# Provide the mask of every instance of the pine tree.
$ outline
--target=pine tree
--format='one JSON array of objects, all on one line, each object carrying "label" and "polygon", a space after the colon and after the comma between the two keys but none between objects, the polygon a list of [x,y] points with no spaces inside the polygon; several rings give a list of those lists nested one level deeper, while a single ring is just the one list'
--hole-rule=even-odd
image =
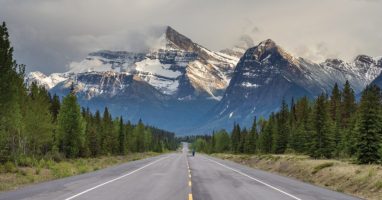
[{"label": "pine tree", "polygon": [[363,164],[376,163],[380,161],[381,157],[379,150],[381,149],[382,126],[381,109],[381,94],[380,89],[375,85],[368,86],[363,92],[360,103],[359,114],[357,121],[356,127],[357,137],[358,138],[357,142],[358,154],[357,159],[359,163]]},{"label": "pine tree", "polygon": [[355,114],[357,110],[357,106],[355,100],[354,92],[350,85],[350,84],[347,80],[346,82],[342,93],[341,112],[341,126],[343,138],[342,143],[342,148],[345,154],[351,156],[355,154],[357,150],[356,149],[356,137],[354,133],[354,127],[356,116]]},{"label": "pine tree", "polygon": [[289,113],[288,106],[283,98],[280,111],[277,116],[277,132],[275,132],[273,137],[274,141],[273,146],[273,151],[278,154],[280,154],[284,153],[286,149],[288,144],[289,130]]},{"label": "pine tree", "polygon": [[261,127],[261,133],[259,136],[259,144],[258,142],[259,149],[261,153],[271,153],[272,151],[273,141],[273,137],[276,131],[275,118],[276,118],[274,113],[272,113],[269,118],[268,122],[264,120],[260,120]]},{"label": "pine tree", "polygon": [[334,154],[338,157],[340,152],[342,151],[341,142],[342,138],[341,125],[341,93],[338,87],[338,86],[336,82],[332,90],[332,94],[330,98],[329,105],[329,107],[330,117],[333,123],[333,128],[335,150]]},{"label": "pine tree", "polygon": [[318,158],[322,157],[329,158],[332,156],[333,148],[332,130],[329,113],[327,107],[326,97],[325,94],[321,94],[315,101],[314,110],[311,119],[311,127],[312,129],[310,137],[310,148],[309,155],[314,158]]},{"label": "pine tree", "polygon": [[135,152],[143,152],[145,148],[144,137],[145,139],[145,128],[143,123],[142,120],[139,120],[138,124],[134,127],[133,131],[133,135],[130,145],[131,143],[132,151]]},{"label": "pine tree", "polygon": [[125,126],[126,138],[126,142],[127,150],[131,152],[133,152],[133,146],[132,142],[134,141],[133,134],[133,129],[132,125],[130,121],[129,120]]},{"label": "pine tree", "polygon": [[244,128],[240,133],[240,137],[239,150],[237,150],[241,153],[246,153],[245,150],[245,146],[248,133],[246,128]]},{"label": "pine tree", "polygon": [[251,154],[255,153],[256,149],[256,145],[258,137],[257,130],[257,121],[255,116],[252,126],[252,127],[245,140],[245,147],[244,152],[247,153]]},{"label": "pine tree", "polygon": [[240,126],[238,124],[234,123],[234,127],[231,135],[231,145],[232,143],[231,147],[233,152],[235,153],[239,153],[240,141]]},{"label": "pine tree", "polygon": [[101,146],[103,154],[111,154],[113,151],[113,123],[111,115],[107,107],[106,106],[103,113],[102,122],[102,127],[101,142]]},{"label": "pine tree", "polygon": [[85,136],[84,137],[85,131],[85,123],[82,116],[80,107],[77,102],[77,98],[73,92],[69,93],[63,100],[62,106],[60,110],[58,117],[58,130],[60,137],[61,148],[62,150],[68,158],[73,158],[78,157],[83,149],[84,142]]},{"label": "pine tree", "polygon": [[119,130],[119,153],[123,155],[126,153],[126,138],[125,127],[124,125],[122,116],[120,117]]}]

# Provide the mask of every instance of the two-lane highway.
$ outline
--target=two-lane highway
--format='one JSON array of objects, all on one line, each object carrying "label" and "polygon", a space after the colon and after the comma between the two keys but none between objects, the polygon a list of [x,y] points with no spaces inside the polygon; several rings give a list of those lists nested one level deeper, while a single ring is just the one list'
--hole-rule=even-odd
[{"label": "two-lane highway", "polygon": [[297,200],[301,199],[306,200],[324,199],[337,200],[351,200],[357,198],[311,185],[289,178],[250,168],[234,163],[198,154],[194,157],[188,154],[187,144],[185,144],[182,153],[167,154],[147,159],[132,162],[86,174],[33,185],[14,191],[0,193],[0,200],[27,199],[33,200],[37,199],[46,200],[58,199],[63,200],[81,200],[85,199],[98,200],[104,199],[127,200],[204,200],[213,200],[254,199],[265,200],[269,199],[276,200]]}]

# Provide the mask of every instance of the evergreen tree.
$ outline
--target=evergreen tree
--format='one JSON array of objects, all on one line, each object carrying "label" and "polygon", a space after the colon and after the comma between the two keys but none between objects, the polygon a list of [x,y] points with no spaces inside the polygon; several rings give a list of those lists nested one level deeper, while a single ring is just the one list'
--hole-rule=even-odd
[{"label": "evergreen tree", "polygon": [[311,123],[312,129],[310,137],[310,148],[309,155],[315,158],[325,157],[329,159],[332,155],[333,149],[332,130],[329,113],[327,107],[326,97],[325,94],[321,94],[316,100],[315,102],[313,114],[311,118],[312,122]]},{"label": "evergreen tree", "polygon": [[288,106],[286,103],[284,99],[283,98],[280,111],[277,116],[277,130],[274,134],[273,139],[274,139],[273,148],[273,152],[280,154],[284,153],[286,149],[288,144],[289,130],[289,113]]},{"label": "evergreen tree", "polygon": [[295,106],[295,114],[296,118],[294,128],[292,134],[291,132],[290,146],[293,150],[299,153],[304,153],[308,152],[308,148],[307,150],[308,145],[307,144],[309,140],[309,117],[311,113],[311,109],[309,104],[309,100],[306,96],[297,101],[297,102]]},{"label": "evergreen tree", "polygon": [[334,154],[339,157],[339,153],[342,151],[341,144],[342,137],[341,126],[341,93],[338,87],[337,83],[336,82],[333,88],[329,103],[329,109],[331,121],[333,122],[333,126],[334,130],[333,131],[334,137],[334,141],[335,149]]},{"label": "evergreen tree", "polygon": [[111,154],[113,151],[113,123],[111,115],[107,107],[105,107],[103,114],[102,121],[102,125],[101,144],[103,154]]},{"label": "evergreen tree", "polygon": [[100,155],[102,151],[101,148],[101,141],[100,143],[101,137],[101,115],[99,111],[97,110],[94,115],[89,122],[88,143],[90,154],[94,157]]},{"label": "evergreen tree", "polygon": [[359,163],[364,164],[376,163],[380,161],[381,157],[380,153],[381,145],[382,129],[381,106],[381,93],[379,88],[375,85],[368,86],[363,92],[360,103],[359,114],[356,125],[358,154],[357,158]]},{"label": "evergreen tree", "polygon": [[238,152],[241,153],[246,153],[245,150],[245,146],[248,133],[246,128],[244,128],[240,133],[240,140]]},{"label": "evergreen tree", "polygon": [[125,155],[126,149],[126,138],[125,127],[124,125],[122,116],[120,117],[119,130],[119,153],[123,155],[124,153]]},{"label": "evergreen tree", "polygon": [[231,136],[231,145],[232,143],[231,147],[233,152],[235,153],[239,153],[240,143],[240,136],[241,132],[239,124],[236,124],[235,122],[234,126]]},{"label": "evergreen tree", "polygon": [[250,131],[247,135],[245,141],[245,146],[244,151],[245,153],[249,153],[251,154],[255,153],[256,149],[257,137],[258,137],[257,130],[257,121],[255,116],[252,126],[252,127]]},{"label": "evergreen tree", "polygon": [[341,112],[341,127],[343,138],[341,143],[344,153],[350,156],[355,155],[356,151],[356,137],[354,133],[354,127],[356,116],[355,114],[357,110],[357,106],[355,100],[354,92],[351,87],[349,82],[347,80],[346,82],[342,93]]},{"label": "evergreen tree", "polygon": [[273,112],[270,116],[268,121],[262,120],[260,120],[261,127],[261,133],[259,136],[259,144],[258,144],[260,152],[263,153],[271,153],[272,151],[273,141],[273,137],[276,131],[275,118],[276,118],[274,113]]},{"label": "evergreen tree", "polygon": [[50,112],[51,112],[53,124],[54,123],[57,121],[57,117],[60,109],[60,102],[59,98],[55,93],[51,100]]},{"label": "evergreen tree", "polygon": [[66,96],[63,100],[62,106],[59,113],[58,118],[58,130],[60,137],[61,148],[62,150],[68,158],[74,158],[80,156],[81,151],[83,150],[85,129],[85,123],[82,116],[80,107],[77,102],[77,98],[73,92]]}]

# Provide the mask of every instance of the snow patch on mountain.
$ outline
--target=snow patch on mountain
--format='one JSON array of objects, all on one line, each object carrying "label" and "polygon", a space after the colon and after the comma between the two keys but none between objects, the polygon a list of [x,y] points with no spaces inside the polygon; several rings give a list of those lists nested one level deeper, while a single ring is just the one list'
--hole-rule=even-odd
[{"label": "snow patch on mountain", "polygon": [[37,71],[35,72],[31,72],[25,77],[25,81],[27,85],[31,85],[34,82],[41,86],[42,86],[49,90],[57,84],[68,79],[68,75],[66,74],[56,73],[50,74],[52,75],[47,76],[41,72]]}]

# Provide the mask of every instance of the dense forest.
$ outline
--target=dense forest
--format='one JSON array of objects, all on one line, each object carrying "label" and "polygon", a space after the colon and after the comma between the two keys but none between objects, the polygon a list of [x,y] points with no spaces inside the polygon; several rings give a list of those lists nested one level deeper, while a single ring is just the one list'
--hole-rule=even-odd
[{"label": "dense forest", "polygon": [[25,66],[17,64],[13,57],[13,49],[10,44],[7,26],[3,23],[0,27],[0,163],[12,161],[17,164],[18,160],[27,157],[39,157],[62,158],[93,157],[103,155],[123,155],[129,152],[135,152],[175,150],[178,144],[175,134],[145,125],[140,121],[135,125],[125,121],[120,117],[113,118],[106,107],[103,112],[97,111],[93,114],[88,108],[81,108],[77,101],[73,86],[70,94],[62,99],[56,95],[51,95],[46,89],[35,84],[26,87],[24,80]]},{"label": "dense forest", "polygon": [[362,93],[361,99],[357,103],[354,92],[347,81],[340,91],[338,84],[335,84],[330,95],[323,93],[314,99],[304,97],[296,101],[292,99],[289,106],[283,99],[279,111],[271,114],[267,120],[262,118],[258,119],[255,118],[251,129],[241,128],[238,124],[234,124],[232,132],[230,134],[223,130],[213,133],[212,136],[207,136],[188,137],[187,139],[194,142],[194,148],[208,153],[225,152],[253,154],[253,153],[266,154],[270,153],[275,154],[294,153],[310,155],[313,158],[348,158],[356,160],[359,164],[377,163],[381,163],[382,151],[382,120],[381,99],[382,95],[380,89],[375,85],[367,86]]}]

